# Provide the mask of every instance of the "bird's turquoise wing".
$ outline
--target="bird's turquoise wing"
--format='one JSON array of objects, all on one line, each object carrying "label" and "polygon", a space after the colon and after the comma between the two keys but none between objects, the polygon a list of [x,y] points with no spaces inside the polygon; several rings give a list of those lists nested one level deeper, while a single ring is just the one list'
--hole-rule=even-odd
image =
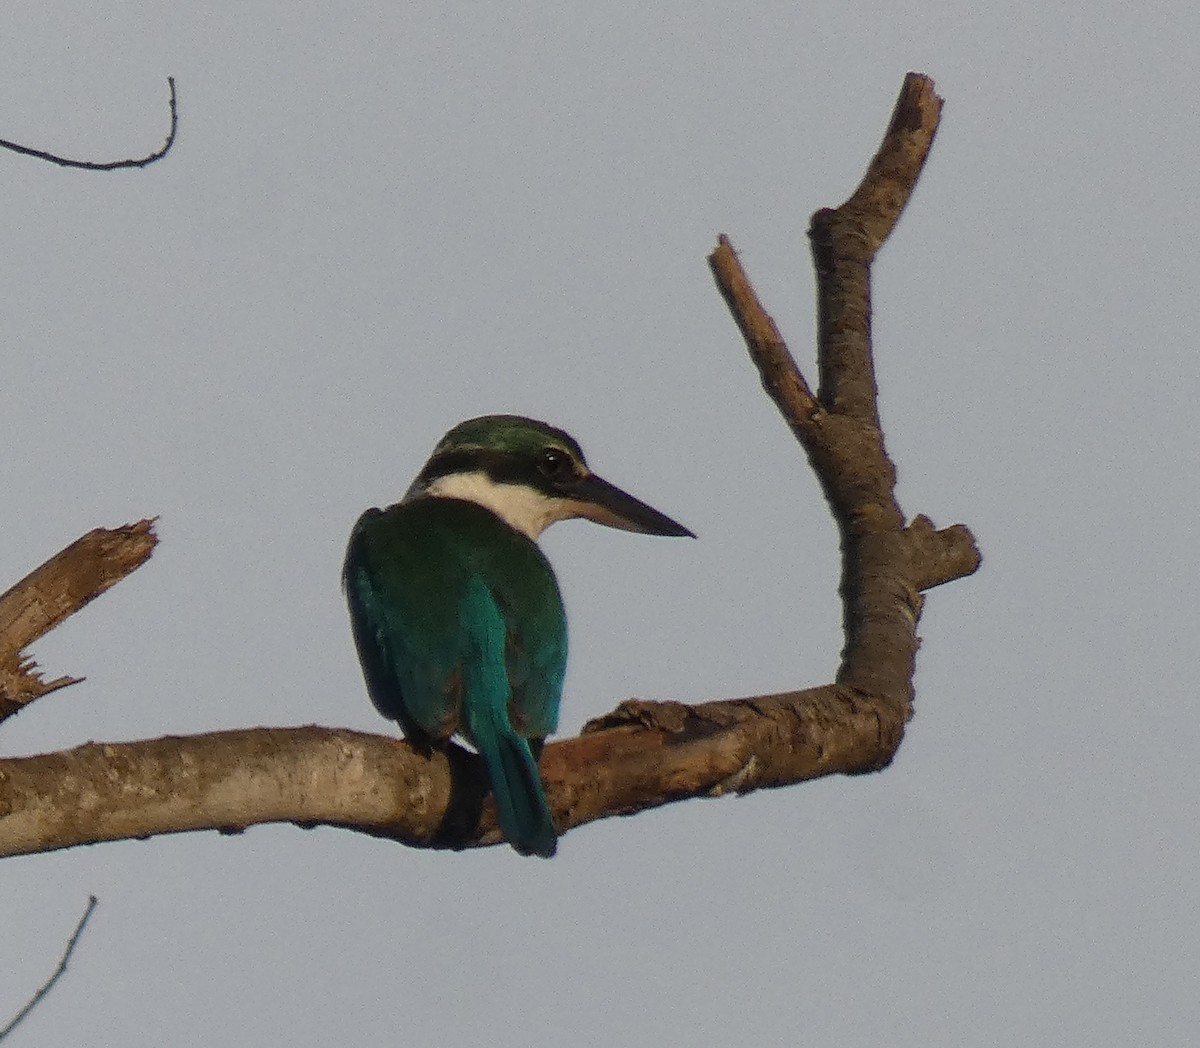
[{"label": "bird's turquoise wing", "polygon": [[505,629],[505,661],[510,687],[510,716],[517,731],[528,738],[542,739],[556,731],[567,658],[567,631],[565,614],[555,579],[548,563],[538,547],[521,535],[515,535],[524,542],[520,547],[521,556],[496,557],[494,563],[481,565],[481,573],[489,579],[489,588],[503,618]]}]

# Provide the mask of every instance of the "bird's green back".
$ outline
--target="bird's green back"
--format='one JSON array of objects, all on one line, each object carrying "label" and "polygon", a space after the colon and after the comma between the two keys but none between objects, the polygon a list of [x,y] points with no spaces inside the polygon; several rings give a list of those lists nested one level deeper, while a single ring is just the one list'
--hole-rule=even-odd
[{"label": "bird's green back", "polygon": [[[356,524],[346,556],[344,575],[356,642],[373,702],[384,716],[398,720],[407,734],[442,740],[461,728],[464,665],[483,651],[503,651],[503,666],[484,665],[481,672],[504,676],[491,683],[508,689],[510,721],[520,735],[538,740],[555,731],[567,654],[566,621],[559,590],[548,561],[535,543],[480,505],[448,498],[419,498],[381,510],[368,510]],[[480,594],[486,592],[500,616],[479,614]],[[495,631],[501,622],[505,636],[481,644],[480,630]]]}]

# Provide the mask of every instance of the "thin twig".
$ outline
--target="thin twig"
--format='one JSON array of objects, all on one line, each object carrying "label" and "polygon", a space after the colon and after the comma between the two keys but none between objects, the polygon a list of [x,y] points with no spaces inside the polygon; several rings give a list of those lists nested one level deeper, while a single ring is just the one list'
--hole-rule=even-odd
[{"label": "thin twig", "polygon": [[128,168],[143,168],[165,156],[174,144],[178,124],[175,82],[173,77],[168,77],[170,125],[165,141],[159,149],[142,157],[103,162],[83,161],[64,157],[45,151],[36,149],[6,140],[0,139],[0,146],[17,153],[48,161],[63,167],[100,171],[107,171]]},{"label": "thin twig", "polygon": [[85,910],[68,942],[56,969],[43,985],[4,1028],[0,1030],[0,1040],[5,1039],[34,1009],[49,992],[65,972],[69,961],[83,932],[85,927],[98,903],[97,897],[91,895]]}]

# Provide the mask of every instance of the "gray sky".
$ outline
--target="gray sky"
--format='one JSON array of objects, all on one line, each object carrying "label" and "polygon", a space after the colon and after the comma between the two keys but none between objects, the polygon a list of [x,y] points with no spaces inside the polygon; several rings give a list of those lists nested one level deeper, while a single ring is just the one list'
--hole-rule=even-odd
[{"label": "gray sky", "polygon": [[13,1044],[491,1045],[1192,1045],[1200,1016],[1197,748],[1196,449],[1197,121],[1195,4],[826,4],[487,5],[258,3],[252,5],[44,4],[5,8],[0,137],[99,160],[151,150],[165,131],[166,75],[178,77],[182,129],[171,157],[146,171],[87,175],[0,153],[3,383],[4,586],[88,529],[159,513],[162,544],[152,562],[35,648],[46,669],[88,677],[2,726],[2,754],[239,726],[316,723],[390,732],[366,700],[337,583],[344,541],[360,509],[394,500],[451,423],[490,410],[531,413],[572,430],[596,469],[695,529],[700,542],[665,542],[572,522],[546,535],[572,620],[564,732],[631,695],[696,701],[827,682],[839,651],[835,532],[803,457],[762,392],[703,259],[726,231],[802,363],[811,360],[813,286],[804,233],[812,210],[844,199],[875,149],[906,69],[929,72],[948,105],[918,194],[876,266],[876,347],[885,427],[906,511],[972,526],[986,555],[978,576],[931,593],[922,627],[916,718],[894,765],[884,774],[673,807],[568,833],[551,863],[506,850],[427,854],[341,832],[275,827],[108,845],[3,863],[0,1015],[12,1014],[48,973],[91,891],[102,901],[68,974]]}]

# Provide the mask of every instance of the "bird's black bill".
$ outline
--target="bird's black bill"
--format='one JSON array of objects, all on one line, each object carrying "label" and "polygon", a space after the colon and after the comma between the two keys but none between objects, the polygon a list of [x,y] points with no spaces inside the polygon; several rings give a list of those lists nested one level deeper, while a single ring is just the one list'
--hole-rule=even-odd
[{"label": "bird's black bill", "polygon": [[591,473],[572,483],[569,497],[580,515],[599,523],[624,530],[654,535],[676,537],[696,537],[692,531],[631,495]]}]

